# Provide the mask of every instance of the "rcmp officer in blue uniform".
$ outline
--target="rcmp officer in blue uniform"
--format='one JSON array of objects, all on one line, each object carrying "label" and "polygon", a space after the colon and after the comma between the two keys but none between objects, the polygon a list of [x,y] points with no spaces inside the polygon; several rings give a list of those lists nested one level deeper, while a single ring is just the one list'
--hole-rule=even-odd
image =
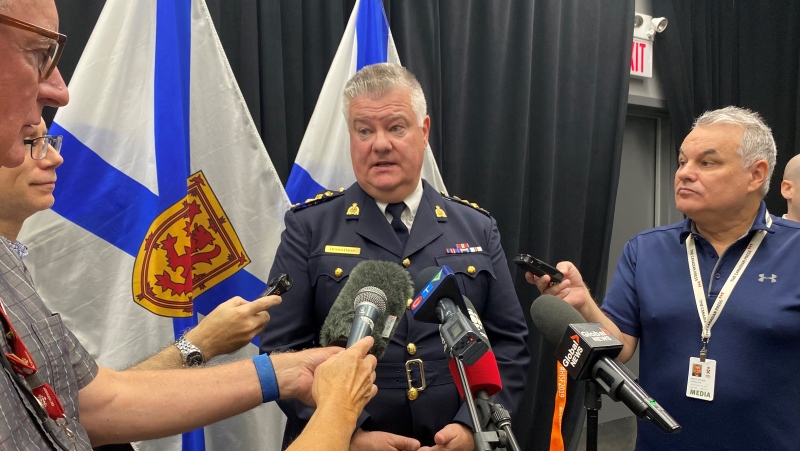
[{"label": "rcmp officer in blue uniform", "polygon": [[[294,286],[270,312],[273,321],[261,334],[261,352],[286,349],[300,349],[316,345],[322,324],[351,270],[362,260],[394,261],[406,267],[413,278],[426,267],[448,265],[457,275],[461,292],[471,300],[482,320],[498,362],[504,387],[494,398],[513,413],[523,391],[524,375],[529,359],[526,343],[527,327],[510,276],[495,220],[475,204],[441,195],[420,177],[430,124],[421,87],[412,74],[399,65],[381,64],[363,68],[346,84],[344,109],[350,136],[351,157],[357,182],[347,189],[323,193],[286,213],[285,228],[269,278],[284,272],[293,278]],[[420,449],[474,450],[468,413],[456,390],[436,325],[417,322],[407,310],[376,370],[378,395],[367,405],[349,449]],[[300,433],[312,410],[292,401],[280,403],[288,418],[284,446]],[[421,377],[420,366],[424,367],[424,385]]]}]

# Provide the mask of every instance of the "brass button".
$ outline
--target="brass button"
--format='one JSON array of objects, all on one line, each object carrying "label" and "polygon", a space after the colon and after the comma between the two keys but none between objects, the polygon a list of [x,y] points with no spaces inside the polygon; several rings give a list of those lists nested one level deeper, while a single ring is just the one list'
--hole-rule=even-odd
[{"label": "brass button", "polygon": [[415,355],[417,351],[417,348],[415,344],[413,343],[409,343],[407,346],[407,352],[411,355]]},{"label": "brass button", "polygon": [[476,272],[476,268],[474,266],[470,265],[469,267],[468,265],[467,271],[470,275],[474,274]]},{"label": "brass button", "polygon": [[406,307],[407,309],[410,308],[413,301],[412,298],[408,298],[406,302]]},{"label": "brass button", "polygon": [[410,401],[413,401],[417,399],[418,397],[418,390],[414,388],[411,388],[407,390],[407,396]]},{"label": "brass button", "polygon": [[343,274],[343,270],[340,268],[336,268],[334,272],[335,276],[337,277],[341,277]]},{"label": "brass button", "polygon": [[402,265],[406,268],[408,268],[411,264],[410,259],[406,258],[402,261]]}]

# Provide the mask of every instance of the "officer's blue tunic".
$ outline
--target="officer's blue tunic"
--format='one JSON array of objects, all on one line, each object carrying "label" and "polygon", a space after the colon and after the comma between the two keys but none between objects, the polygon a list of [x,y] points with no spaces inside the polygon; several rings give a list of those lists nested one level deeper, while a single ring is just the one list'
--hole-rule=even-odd
[{"label": "officer's blue tunic", "polygon": [[[294,280],[293,288],[282,296],[283,302],[270,310],[271,320],[261,336],[261,352],[270,352],[277,349],[301,349],[318,345],[320,329],[331,307],[352,269],[362,260],[381,260],[405,264],[412,279],[426,267],[447,265],[456,273],[462,293],[472,301],[484,325],[498,362],[503,382],[503,390],[494,398],[512,413],[521,397],[529,356],[526,346],[527,327],[509,272],[508,262],[501,245],[496,223],[486,212],[452,198],[447,199],[423,180],[424,191],[405,250],[374,200],[356,183],[342,193],[337,193],[310,206],[293,208],[285,214],[285,227],[269,278],[285,272]],[[471,424],[466,406],[460,399],[449,371],[437,325],[417,322],[407,310],[377,368],[379,393],[367,406],[359,422],[362,429],[384,431],[419,439],[423,445],[433,445],[433,435],[452,421]],[[280,401],[281,407],[288,418],[284,441],[286,445],[299,434],[313,411],[296,401]],[[408,400],[405,361],[418,358],[424,362],[427,387],[414,401]],[[326,245],[359,249],[358,255],[326,252]],[[475,252],[447,253],[460,245],[482,249]],[[408,345],[413,343],[417,349],[413,355],[409,352]],[[419,373],[414,370],[415,386],[419,386]]]}]

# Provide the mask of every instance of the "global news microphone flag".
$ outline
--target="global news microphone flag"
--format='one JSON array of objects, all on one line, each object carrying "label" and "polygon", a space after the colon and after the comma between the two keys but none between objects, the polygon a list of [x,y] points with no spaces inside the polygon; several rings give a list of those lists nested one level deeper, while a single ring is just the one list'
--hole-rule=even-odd
[{"label": "global news microphone flag", "polygon": [[[101,365],[123,369],[162,349],[221,302],[237,295],[252,300],[262,292],[283,227],[282,217],[290,205],[237,86],[203,0],[168,0],[148,1],[108,0],[70,82],[71,103],[58,111],[50,133],[64,135],[62,152],[65,162],[59,169],[53,210],[34,215],[26,224],[21,239],[30,245],[27,261],[43,299],[64,321]],[[273,402],[247,413],[185,435],[138,444],[141,450],[279,449],[285,418]],[[175,398],[175,403],[190,403],[204,394],[189,387]],[[231,358],[255,355],[259,349],[251,343]]]},{"label": "global news microphone flag", "polygon": [[[385,14],[381,0],[357,0],[324,83],[318,100],[302,141],[286,186],[286,192],[293,203],[303,202],[324,190],[350,186],[355,180],[350,158],[348,128],[341,109],[342,92],[347,81],[361,68],[368,65],[387,62],[396,64],[400,62]],[[425,150],[422,172],[422,176],[437,190],[447,192],[429,144]]]}]

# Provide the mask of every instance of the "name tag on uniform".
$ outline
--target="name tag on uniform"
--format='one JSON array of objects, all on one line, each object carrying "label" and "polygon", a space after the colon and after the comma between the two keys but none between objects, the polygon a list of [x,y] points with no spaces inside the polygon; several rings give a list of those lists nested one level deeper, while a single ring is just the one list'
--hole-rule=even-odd
[{"label": "name tag on uniform", "polygon": [[692,398],[708,401],[713,401],[714,397],[714,392],[716,369],[716,361],[709,359],[702,361],[697,356],[690,359],[687,381],[687,385],[686,396]]},{"label": "name tag on uniform", "polygon": [[360,253],[360,248],[358,247],[337,246],[333,245],[326,245],[324,249],[326,253],[338,254],[359,255]]}]

